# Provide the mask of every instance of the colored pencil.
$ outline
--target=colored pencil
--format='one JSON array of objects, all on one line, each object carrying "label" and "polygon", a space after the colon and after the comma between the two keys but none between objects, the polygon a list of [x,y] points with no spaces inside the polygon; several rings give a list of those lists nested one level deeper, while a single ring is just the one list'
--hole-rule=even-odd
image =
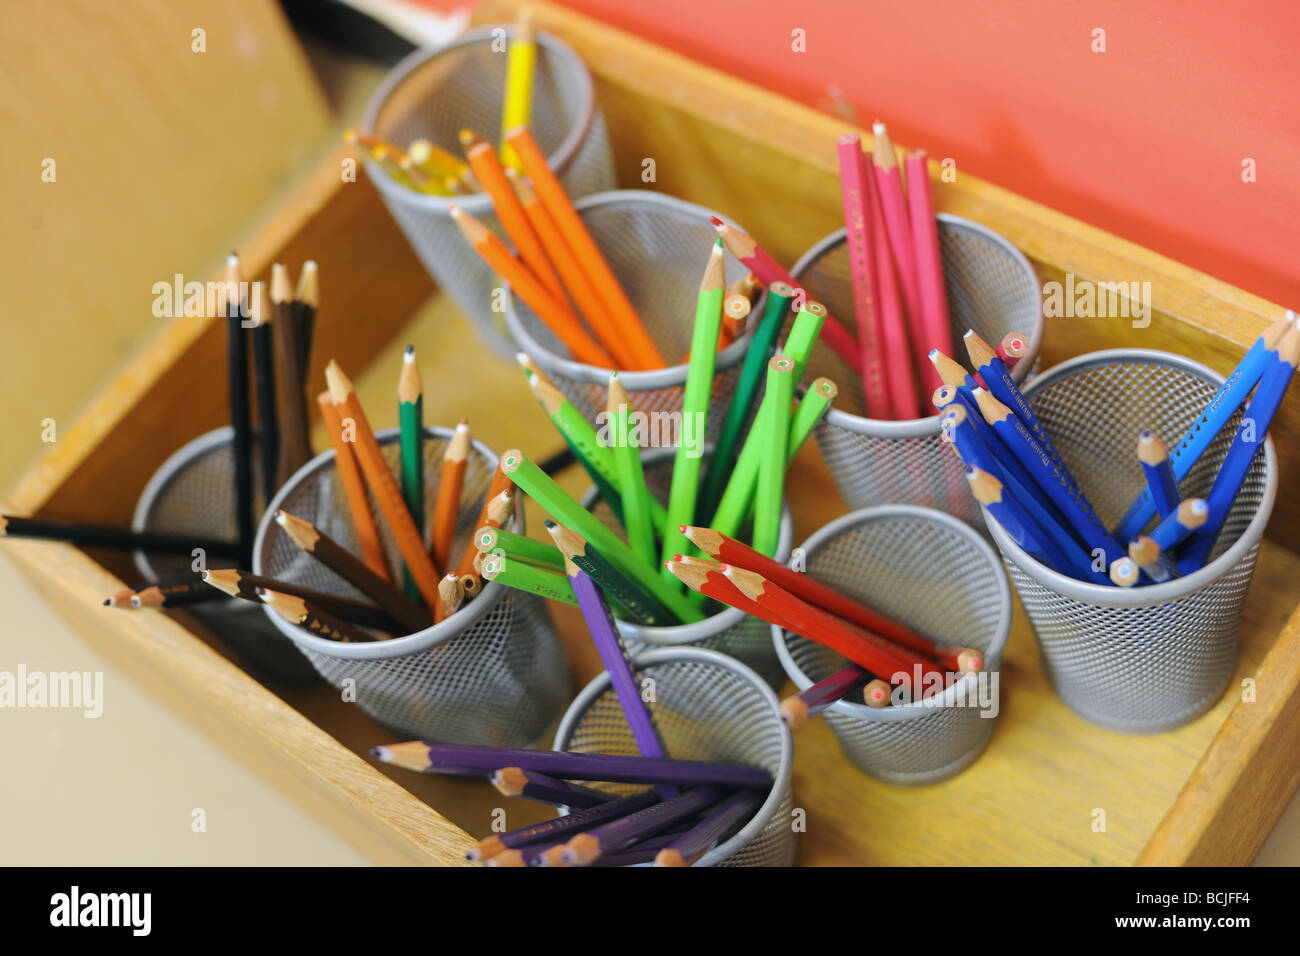
[{"label": "colored pencil", "polygon": [[701,786],[646,808],[578,834],[568,841],[563,856],[564,860],[571,865],[587,866],[592,864],[603,854],[619,850],[636,840],[654,835],[676,822],[689,818],[714,805],[722,798],[722,792],[713,786]]},{"label": "colored pencil", "polygon": [[468,243],[484,260],[538,316],[541,320],[562,342],[576,360],[606,368],[615,364],[609,353],[595,341],[567,307],[555,298],[484,224],[453,204],[449,208],[449,213]]},{"label": "colored pencil", "polygon": [[516,766],[569,780],[697,786],[709,785],[738,789],[770,790],[773,784],[771,774],[762,768],[732,763],[589,753],[501,748],[428,741],[411,741],[372,748],[371,756],[383,762],[392,763],[417,772],[462,775],[486,774],[505,766]]},{"label": "colored pencil", "polygon": [[[508,129],[518,126],[528,127],[531,123],[534,77],[537,52],[531,9],[527,7],[521,7],[516,15],[513,33],[509,42],[504,99],[502,113],[502,137]],[[522,170],[522,165],[510,144],[503,143],[501,149],[501,161],[513,168]]]},{"label": "colored pencil", "polygon": [[1109,568],[1109,575],[1113,584],[1119,587],[1132,587],[1137,584],[1140,579],[1140,569],[1135,561],[1126,555],[1112,561]]},{"label": "colored pencil", "polygon": [[706,818],[657,853],[655,859],[655,866],[674,867],[690,866],[725,839],[758,809],[763,801],[762,795],[749,791],[739,791],[710,810]]},{"label": "colored pencil", "polygon": [[254,533],[252,460],[251,455],[252,428],[250,418],[250,403],[247,344],[243,328],[242,305],[239,291],[243,281],[238,256],[233,252],[228,256],[224,281],[227,334],[227,355],[230,419],[233,432],[232,448],[236,535],[245,553],[251,554]]},{"label": "colored pencil", "polygon": [[[888,393],[891,416],[894,420],[910,420],[921,417],[915,375],[913,371],[911,337],[908,332],[905,305],[907,276],[896,270],[897,263],[891,250],[893,243],[886,234],[884,200],[880,193],[881,180],[878,176],[867,178],[867,189],[873,193],[870,202],[872,217],[874,272],[874,286],[879,323],[882,376]],[[897,177],[896,165],[892,173]]]},{"label": "colored pencil", "polygon": [[330,443],[335,452],[335,465],[348,507],[348,513],[357,536],[365,565],[374,573],[385,581],[389,580],[389,570],[381,538],[370,509],[363,478],[353,450],[354,443],[346,439],[342,419],[329,392],[325,391],[318,396],[317,402]]},{"label": "colored pencil", "polygon": [[196,549],[203,551],[207,558],[235,559],[244,556],[244,548],[237,542],[222,541],[195,535],[161,533],[108,526],[67,522],[41,518],[0,515],[0,537],[54,540],[85,548],[107,548],[117,550],[133,550],[190,557]]},{"label": "colored pencil", "polygon": [[767,409],[755,424],[757,433],[762,435],[762,453],[754,500],[753,543],[756,550],[769,556],[775,555],[779,542],[785,475],[789,442],[790,418],[788,412],[793,396],[794,382],[794,361],[784,356],[776,356],[769,362],[763,406]]},{"label": "colored pencil", "polygon": [[1258,387],[1247,408],[1206,499],[1209,513],[1206,521],[1190,535],[1179,551],[1178,570],[1187,575],[1204,565],[1245,479],[1255,455],[1263,448],[1273,418],[1291,382],[1300,359],[1300,325],[1290,329],[1282,338],[1277,353],[1262,376]]},{"label": "colored pencil", "polygon": [[259,458],[264,500],[269,503],[278,488],[278,454],[279,432],[272,331],[273,309],[263,282],[254,282],[251,291],[250,318],[254,325],[252,334],[255,382],[257,401],[260,454]]},{"label": "colored pencil", "polygon": [[436,494],[432,534],[432,555],[435,565],[440,568],[447,566],[456,530],[464,481],[471,442],[467,421],[463,420],[458,423],[445,451],[440,479]]},{"label": "colored pencil", "polygon": [[969,648],[952,646],[934,641],[817,580],[805,572],[798,572],[731,537],[709,528],[686,527],[683,534],[706,554],[724,563],[737,566],[759,573],[796,596],[817,606],[824,610],[903,646],[940,661],[958,671],[979,671],[982,666],[982,654]]},{"label": "colored pencil", "polygon": [[916,367],[924,390],[939,385],[937,375],[925,359],[931,347],[950,354],[953,346],[941,249],[928,169],[928,160],[924,151],[910,154],[904,161],[907,177],[907,193],[920,314],[912,317],[916,350]]},{"label": "colored pencil", "polygon": [[[508,850],[543,843],[553,844],[566,836],[597,825],[602,822],[627,815],[658,801],[658,795],[652,788],[625,797],[611,800],[599,805],[518,829],[490,836],[481,840],[465,856],[471,861],[487,861]],[[378,747],[372,750],[371,755],[384,760],[377,752],[391,749]]]},{"label": "colored pencil", "polygon": [[[667,364],[642,324],[631,303],[565,192],[563,187],[550,169],[542,152],[526,127],[515,127],[505,132],[505,140],[516,150],[523,168],[544,207],[555,222],[561,234],[582,263],[583,269],[595,287],[604,307],[603,320],[611,324],[610,337],[626,343],[637,364],[622,363],[625,368],[648,369],[662,368]],[[588,314],[588,321],[595,321],[596,316]]]},{"label": "colored pencil", "polygon": [[[411,632],[421,630],[431,624],[430,613],[410,599],[391,583],[375,574],[368,567],[335,541],[308,522],[283,510],[277,510],[273,518],[293,543],[365,594],[398,620]],[[435,585],[434,600],[427,604],[430,609],[436,606],[437,591]]]},{"label": "colored pencil", "polygon": [[1137,448],[1137,456],[1141,465],[1156,506],[1157,513],[1162,520],[1176,509],[1181,500],[1178,483],[1169,460],[1167,447],[1162,439],[1149,429],[1144,429],[1139,436]]},{"label": "colored pencil", "polygon": [[811,300],[805,300],[803,307],[799,310],[784,343],[780,351],[795,362],[793,380],[796,386],[801,381],[828,314],[824,304]]},{"label": "colored pencil", "polygon": [[722,326],[720,332],[717,350],[721,351],[743,335],[748,318],[753,308],[753,303],[748,297],[742,294],[729,294],[724,297]]},{"label": "colored pencil", "polygon": [[[509,478],[501,471],[498,463],[491,480],[474,527],[480,529],[485,526],[500,527],[501,523],[497,517],[489,515],[490,510],[500,513],[496,501],[502,493],[513,489],[513,485]],[[475,567],[475,561],[480,553],[471,539],[462,553],[459,564],[454,569],[465,587],[468,596],[473,597],[479,591],[479,575]]]},{"label": "colored pencil", "polygon": [[[683,392],[680,433],[674,461],[661,554],[666,559],[686,546],[676,528],[693,520],[696,509],[702,461],[700,450],[687,441],[686,435],[692,432],[702,440],[706,429],[713,384],[716,355],[715,346],[719,332],[725,281],[725,262],[722,242],[718,239],[712,246],[698,294],[691,349],[692,356]],[[665,572],[661,572],[674,588],[677,583]]]},{"label": "colored pencil", "polygon": [[405,504],[378,442],[350,381],[335,361],[331,360],[326,369],[327,385],[342,418],[353,418],[356,432],[354,450],[367,484],[387,522],[391,534],[406,565],[410,570],[426,606],[432,608],[436,606],[439,575],[424,545],[421,531],[417,529]]},{"label": "colored pencil", "polygon": [[[398,382],[398,397],[401,463],[401,483],[403,498],[417,528],[423,529],[425,525],[423,387],[413,346],[408,344],[403,356],[403,362]],[[420,594],[408,569],[403,567],[403,588],[408,597],[418,601]]]},{"label": "colored pencil", "polygon": [[1142,535],[1130,540],[1128,549],[1129,556],[1147,576],[1157,583],[1162,583],[1172,578],[1175,574],[1175,567],[1168,557],[1164,555],[1159,546],[1150,536]]},{"label": "colored pencil", "polygon": [[502,529],[485,525],[476,532],[473,545],[482,553],[493,553],[499,550],[509,558],[556,570],[564,570],[564,558],[554,546]]},{"label": "colored pencil", "polygon": [[1170,552],[1195,531],[1204,525],[1208,519],[1210,512],[1207,500],[1199,498],[1184,499],[1175,511],[1157,525],[1149,535],[1163,552]]},{"label": "colored pencil", "polygon": [[161,583],[142,588],[130,597],[130,606],[134,608],[167,608],[203,602],[210,599],[213,593],[211,588],[207,587],[200,576],[194,575],[183,581]]},{"label": "colored pencil", "polygon": [[[993,517],[1018,545],[1032,557],[1059,573],[1070,575],[1078,573],[1078,567],[1061,546],[1018,501],[1006,493],[1003,482],[995,475],[974,465],[968,465],[965,473],[975,499],[986,508]],[[1098,571],[1087,575],[1096,583],[1106,583]]]},{"label": "colored pencil", "polygon": [[434,617],[434,624],[439,623],[459,610],[465,598],[464,586],[457,575],[448,572],[441,580],[439,584],[439,600],[436,607]]},{"label": "colored pencil", "polygon": [[884,123],[877,121],[873,124],[873,141],[871,153],[883,232],[887,236],[890,256],[899,279],[899,286],[906,313],[906,320],[916,326],[923,310],[921,305],[910,214],[896,155]]},{"label": "colored pencil", "polygon": [[309,438],[309,427],[306,403],[306,370],[302,360],[303,348],[300,329],[294,313],[294,292],[287,269],[283,264],[277,263],[272,266],[271,295],[273,319],[271,326],[274,339],[274,351],[280,374],[280,429],[276,467],[278,484],[282,485],[312,457]]},{"label": "colored pencil", "polygon": [[1015,364],[1024,354],[1027,348],[1024,337],[1019,332],[1008,332],[1001,340],[997,348],[997,354],[1009,371],[1014,369]]},{"label": "colored pencil", "polygon": [[648,626],[671,626],[682,623],[679,617],[661,601],[658,596],[627,576],[590,546],[588,542],[575,532],[548,519],[546,525],[560,554],[581,569],[604,590],[607,595],[618,604],[633,622]]},{"label": "colored pencil", "polygon": [[319,636],[346,643],[370,642],[377,640],[373,635],[338,618],[302,598],[269,589],[259,588],[257,592],[260,598],[288,622]]},{"label": "colored pencil", "polygon": [[[779,279],[774,285],[769,286],[762,316],[752,335],[732,397],[711,458],[697,503],[697,513],[713,515],[722,496],[726,479],[740,450],[742,432],[754,409],[755,399],[771,358],[794,292],[793,288]],[[676,523],[689,523],[695,516],[688,516],[687,520]]]},{"label": "colored pencil", "polygon": [[[793,290],[799,285],[754,239],[733,225],[727,224],[715,216],[711,216],[710,220],[733,256],[749,268],[769,291],[774,283],[783,282]],[[822,335],[827,345],[850,367],[857,367],[859,360],[857,344],[850,333],[833,317],[829,317]]]},{"label": "colored pencil", "polygon": [[485,555],[481,564],[481,576],[488,581],[496,581],[509,587],[544,598],[576,606],[578,601],[565,575],[559,572],[508,558],[502,554]]},{"label": "colored pencil", "polygon": [[650,592],[684,624],[700,620],[704,617],[685,596],[659,576],[656,570],[642,561],[609,529],[560,488],[557,484],[520,451],[513,449],[502,455],[502,470],[530,497],[551,514],[556,521],[582,536],[617,569]]},{"label": "colored pencil", "polygon": [[[1294,314],[1289,312],[1272,324],[1254,343],[1173,451],[1170,460],[1176,479],[1181,481],[1256,386],[1292,322]],[[1116,526],[1114,535],[1122,540],[1128,540],[1140,533],[1156,513],[1155,503],[1149,489],[1144,487]]]},{"label": "colored pencil", "polygon": [[[317,263],[313,260],[309,259],[304,261],[300,271],[292,305],[292,313],[298,325],[298,339],[300,364],[305,382],[309,373],[316,320],[319,304],[319,280]],[[300,389],[299,400],[302,404],[304,392]]]},{"label": "colored pencil", "polygon": [[874,287],[875,261],[871,203],[874,193],[867,180],[872,174],[858,134],[841,135],[837,141],[841,193],[846,227],[846,241],[850,262],[850,274],[857,333],[857,360],[853,365],[862,378],[867,417],[881,419],[890,417],[890,400],[881,361],[883,333],[880,324],[878,296]]},{"label": "colored pencil", "polygon": [[622,522],[627,532],[629,547],[648,564],[655,561],[655,527],[651,496],[646,485],[639,444],[634,438],[629,397],[617,372],[610,372],[606,409],[611,431],[611,445],[616,467],[618,496],[622,506]]},{"label": "colored pencil", "polygon": [[499,793],[507,796],[516,796],[578,810],[586,809],[608,803],[614,796],[591,788],[567,782],[547,775],[517,767],[508,767],[495,771],[490,780]]},{"label": "colored pencil", "polygon": [[[818,715],[834,703],[865,687],[876,680],[871,674],[855,664],[851,664],[797,694],[780,701],[780,710],[783,721],[793,729],[800,727],[811,718]],[[882,687],[877,687],[867,701],[870,706],[881,706],[889,701],[889,685],[881,680]]]},{"label": "colored pencil", "polygon": [[297,584],[236,569],[209,569],[201,574],[205,583],[230,596],[260,602],[257,592],[258,588],[277,591],[306,599],[316,606],[344,620],[364,627],[382,630],[395,635],[406,634],[408,629],[392,615],[375,604],[303,587]]},{"label": "colored pencil", "polygon": [[[416,138],[409,143],[406,150],[406,155],[415,164],[431,175],[449,176],[460,179],[470,172],[467,163],[454,153],[441,147],[425,138]],[[476,184],[476,189],[481,188]]]}]

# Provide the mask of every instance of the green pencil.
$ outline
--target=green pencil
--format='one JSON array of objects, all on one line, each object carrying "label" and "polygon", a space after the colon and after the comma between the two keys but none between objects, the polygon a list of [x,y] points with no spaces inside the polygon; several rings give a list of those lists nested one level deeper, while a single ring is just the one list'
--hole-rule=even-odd
[{"label": "green pencil", "polygon": [[744,359],[740,376],[723,424],[706,477],[697,509],[701,515],[713,514],[721,498],[727,476],[740,449],[743,430],[751,412],[768,362],[774,353],[777,340],[794,293],[793,288],[785,282],[777,281],[768,286],[763,314],[755,330]]},{"label": "green pencil", "polygon": [[756,423],[764,437],[755,501],[752,543],[754,549],[770,557],[775,555],[779,538],[784,480],[786,465],[790,418],[786,412],[793,398],[795,360],[785,356],[776,356],[769,364],[766,382],[766,414]]},{"label": "green pencil", "polygon": [[560,571],[564,569],[564,558],[554,546],[496,527],[486,525],[477,530],[474,539],[474,547],[483,554],[502,553],[509,559]]},{"label": "green pencil", "polygon": [[[673,468],[661,557],[666,562],[676,554],[688,552],[692,546],[678,528],[694,521],[702,461],[702,448],[692,448],[685,437],[691,429],[703,441],[709,410],[716,360],[716,345],[721,324],[723,299],[725,291],[725,263],[722,240],[718,238],[713,245],[700,287],[692,338],[691,355],[683,396],[679,441]],[[675,589],[683,587],[677,578],[661,565],[661,577]]]},{"label": "green pencil", "polygon": [[646,626],[676,626],[682,622],[652,594],[622,573],[587,543],[581,536],[551,520],[547,520],[546,526],[559,552],[590,577],[625,614],[632,622]]},{"label": "green pencil", "polygon": [[827,316],[827,310],[823,304],[809,299],[798,313],[781,352],[795,361],[793,378],[796,388],[801,379]]},{"label": "green pencil", "polygon": [[[709,525],[714,530],[732,537],[736,536],[744,522],[753,511],[755,490],[763,453],[764,438],[757,422],[742,450],[718,508]],[[788,467],[803,444],[807,440],[837,394],[837,387],[829,378],[819,378],[813,382],[804,398],[799,402],[790,422],[790,438],[786,462]]]},{"label": "green pencil", "polygon": [[655,564],[655,536],[651,513],[651,497],[645,481],[639,444],[632,442],[631,416],[628,396],[616,370],[610,373],[606,412],[618,475],[618,487],[623,503],[623,524],[627,532],[629,544],[633,551],[648,564]]},{"label": "green pencil", "polygon": [[[418,370],[413,346],[408,345],[405,351],[398,386],[401,466],[401,484],[403,497],[417,529],[423,534],[425,525],[424,484],[422,379]],[[403,565],[403,578],[405,594],[414,600],[420,601],[420,593],[409,571]]]},{"label": "green pencil", "polygon": [[522,491],[550,513],[556,521],[581,535],[621,572],[651,593],[685,624],[701,620],[703,616],[678,588],[670,586],[659,575],[654,567],[646,564],[608,528],[586,510],[519,450],[511,449],[502,454],[500,468]]},{"label": "green pencil", "polygon": [[573,605],[577,602],[567,577],[562,573],[527,564],[523,562],[498,555],[491,555],[482,562],[482,576],[490,581],[496,581],[510,587],[546,598]]}]

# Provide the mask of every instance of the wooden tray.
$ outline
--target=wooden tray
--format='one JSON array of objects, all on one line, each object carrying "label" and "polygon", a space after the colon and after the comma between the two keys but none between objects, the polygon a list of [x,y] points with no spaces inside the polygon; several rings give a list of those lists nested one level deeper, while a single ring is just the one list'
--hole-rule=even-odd
[{"label": "wooden tray", "polygon": [[[1174,733],[1132,738],[1101,731],[1068,712],[1046,684],[1031,633],[1019,609],[1006,656],[1002,718],[985,756],[956,779],[924,789],[899,789],[866,778],[845,761],[824,722],[796,734],[795,798],[808,815],[799,855],[803,864],[1220,864],[1249,862],[1300,780],[1300,648],[1298,503],[1284,494],[1278,500],[1245,614],[1237,679],[1255,678],[1257,700],[1243,703],[1234,686],[1210,713]],[[492,808],[507,805],[511,826],[542,818],[546,810],[503,798],[481,782],[418,776],[375,766],[363,754],[389,735],[326,686],[298,690],[258,682],[222,642],[184,614],[107,612],[99,602],[135,576],[123,557],[16,539],[6,545],[35,584],[100,650],[376,862],[462,864],[465,847],[488,833]],[[589,64],[625,183],[639,186],[642,158],[656,159],[656,189],[736,215],[779,259],[790,262],[840,221],[834,141],[845,124],[558,7],[538,6],[539,25],[568,41]],[[517,445],[543,456],[559,446],[512,364],[490,356],[452,306],[439,296],[369,183],[340,183],[341,150],[327,158],[240,252],[251,276],[266,278],[271,262],[318,259],[325,289],[312,382],[332,355],[343,357],[377,423],[387,427],[401,345],[415,342],[426,374],[426,417],[438,425],[469,415],[476,435],[498,450]],[[1044,350],[1046,366],[1092,349],[1137,345],[1185,353],[1224,372],[1232,367],[1278,307],[960,172],[957,183],[936,186],[937,208],[988,224],[1025,251],[1046,281],[1071,273],[1083,279],[1152,281],[1153,322],[1138,332],[1122,319],[1049,320]],[[179,319],[171,323],[16,490],[4,510],[97,521],[127,521],[145,481],[175,447],[220,423],[226,406],[221,324]],[[799,540],[844,509],[814,448],[807,448],[789,478]],[[1284,476],[1300,468],[1300,397],[1293,391],[1273,428]],[[554,612],[581,682],[599,670],[574,611]],[[480,22],[509,21],[514,4],[490,0],[477,11]],[[1093,830],[1094,810],[1106,810],[1106,832]],[[581,491],[582,476],[569,474],[567,488]]]}]

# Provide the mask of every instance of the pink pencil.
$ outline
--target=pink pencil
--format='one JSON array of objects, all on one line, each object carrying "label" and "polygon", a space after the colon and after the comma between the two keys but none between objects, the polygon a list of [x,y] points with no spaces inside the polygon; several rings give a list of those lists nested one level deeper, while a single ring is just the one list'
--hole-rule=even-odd
[{"label": "pink pencil", "polygon": [[873,194],[868,202],[872,214],[874,257],[875,266],[873,287],[877,294],[884,375],[890,397],[892,416],[895,420],[911,420],[921,417],[905,319],[892,257],[889,251],[876,177],[867,177],[869,189]]},{"label": "pink pencil", "polygon": [[908,319],[916,329],[922,311],[911,226],[902,180],[895,153],[884,124],[878,121],[873,126],[873,165],[889,247],[899,276],[902,295]]},{"label": "pink pencil", "polygon": [[916,361],[924,390],[931,391],[943,384],[928,357],[929,349],[937,348],[945,354],[951,354],[952,342],[943,269],[926,156],[923,151],[907,156],[905,161],[914,255],[920,296],[920,314],[914,317]]},{"label": "pink pencil", "polygon": [[862,377],[867,416],[874,419],[887,419],[891,417],[890,400],[881,366],[879,317],[875,306],[873,290],[873,263],[870,174],[858,135],[849,133],[838,138],[837,145],[846,231],[846,243],[850,259],[854,306],[858,335],[859,369]]},{"label": "pink pencil", "polygon": [[[749,268],[765,287],[775,282],[784,282],[797,289],[802,288],[752,237],[737,228],[711,216],[710,220],[733,256]],[[825,343],[847,364],[857,369],[860,364],[857,345],[849,333],[834,316],[828,315],[820,333],[820,340]]]}]

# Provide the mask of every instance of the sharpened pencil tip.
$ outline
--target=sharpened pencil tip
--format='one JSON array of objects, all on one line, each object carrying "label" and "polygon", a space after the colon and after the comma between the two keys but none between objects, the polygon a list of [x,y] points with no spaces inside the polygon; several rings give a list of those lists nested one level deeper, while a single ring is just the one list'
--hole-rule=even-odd
[{"label": "sharpened pencil tip", "polygon": [[233,251],[228,254],[226,262],[228,266],[235,266],[239,265],[240,261],[238,254]]},{"label": "sharpened pencil tip", "polygon": [[873,133],[878,135],[886,131],[886,126],[882,121],[876,120],[872,124]]},{"label": "sharpened pencil tip", "polygon": [[548,531],[558,527],[558,523],[551,519],[547,519],[544,523]]},{"label": "sharpened pencil tip", "polygon": [[403,359],[404,363],[409,364],[414,363],[415,359],[415,351],[413,345],[408,344],[405,349]]},{"label": "sharpened pencil tip", "polygon": [[710,216],[710,222],[716,227],[720,227],[724,225],[723,221],[718,217],[714,216]]},{"label": "sharpened pencil tip", "polygon": [[105,606],[109,606],[113,603],[111,598],[105,598],[102,603]]}]

